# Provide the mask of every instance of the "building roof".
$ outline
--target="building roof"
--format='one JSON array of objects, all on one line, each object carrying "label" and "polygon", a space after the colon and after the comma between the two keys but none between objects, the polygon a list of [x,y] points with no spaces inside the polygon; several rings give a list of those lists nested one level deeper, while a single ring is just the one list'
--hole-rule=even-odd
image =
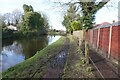
[{"label": "building roof", "polygon": [[112,24],[108,22],[104,22],[100,24],[96,24],[95,26],[97,26],[93,29],[102,28],[114,26],[116,26],[120,25],[120,21],[116,21],[118,22],[113,22]]},{"label": "building roof", "polygon": [[17,27],[12,25],[8,26],[7,27],[7,28],[13,30],[17,30]]},{"label": "building roof", "polygon": [[111,25],[118,26],[120,25],[120,21],[116,22],[115,22]]}]

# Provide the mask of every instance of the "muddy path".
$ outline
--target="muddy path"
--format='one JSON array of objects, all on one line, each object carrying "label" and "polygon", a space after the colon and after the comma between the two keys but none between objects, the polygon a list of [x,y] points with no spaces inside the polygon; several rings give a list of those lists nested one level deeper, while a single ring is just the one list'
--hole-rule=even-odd
[{"label": "muddy path", "polygon": [[49,64],[48,65],[47,70],[46,68],[45,73],[43,77],[44,78],[61,78],[64,70],[64,67],[66,60],[69,47],[69,45],[70,41],[67,37],[65,43],[64,41],[64,46],[63,47],[57,55],[52,59],[51,59]]},{"label": "muddy path", "polygon": [[39,77],[44,78],[61,78],[64,71],[64,67],[66,60],[68,52],[70,42],[69,38],[66,37],[66,39],[62,47],[59,51],[57,51],[59,52],[54,55],[46,62],[42,65],[41,64],[42,67],[36,71],[32,77],[33,78]]}]

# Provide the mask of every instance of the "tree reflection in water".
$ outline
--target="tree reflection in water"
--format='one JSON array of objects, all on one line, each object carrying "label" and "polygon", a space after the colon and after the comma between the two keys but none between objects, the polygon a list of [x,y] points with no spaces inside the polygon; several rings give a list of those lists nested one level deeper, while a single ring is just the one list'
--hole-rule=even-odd
[{"label": "tree reflection in water", "polygon": [[26,39],[12,40],[13,39],[8,40],[4,40],[3,43],[2,50],[0,54],[1,58],[2,57],[0,61],[1,62],[3,63],[1,64],[0,65],[0,71],[3,70],[3,71],[7,69],[12,66],[14,66],[14,65],[19,63],[31,57],[39,50],[41,50],[47,46],[54,42],[61,37],[59,36],[40,36],[42,37],[37,37]]}]

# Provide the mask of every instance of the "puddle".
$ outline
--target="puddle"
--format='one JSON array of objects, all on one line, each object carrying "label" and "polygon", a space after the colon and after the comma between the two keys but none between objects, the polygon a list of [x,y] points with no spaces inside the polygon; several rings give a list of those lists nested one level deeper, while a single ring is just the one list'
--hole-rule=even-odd
[{"label": "puddle", "polygon": [[59,53],[55,55],[55,57],[50,60],[50,64],[46,71],[45,72],[45,76],[44,74],[43,78],[60,78],[63,74],[65,64],[67,57],[69,46],[69,39],[67,38],[65,43],[64,44],[64,45]]},{"label": "puddle", "polygon": [[58,66],[61,68],[64,68],[64,66],[66,59],[67,55],[65,51],[61,51],[58,55],[56,55],[54,59],[53,59],[51,63],[51,67],[54,68]]}]

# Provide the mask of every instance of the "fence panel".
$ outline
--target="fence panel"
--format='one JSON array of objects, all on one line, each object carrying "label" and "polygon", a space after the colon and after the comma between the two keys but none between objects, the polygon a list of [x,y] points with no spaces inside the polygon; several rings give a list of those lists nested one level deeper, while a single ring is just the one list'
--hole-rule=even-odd
[{"label": "fence panel", "polygon": [[[111,38],[110,37],[110,29],[111,25],[110,27],[100,28],[100,34],[98,38],[98,35],[99,29],[91,29],[86,32],[86,36],[88,41],[90,42],[88,43],[96,48],[97,48],[97,41],[100,41],[98,42],[99,44],[98,45],[98,49],[105,53],[106,53],[108,54],[104,54],[107,56],[110,51],[110,58],[111,57],[117,60],[118,60],[118,55],[120,58],[120,25],[119,27],[117,26],[112,26],[111,31],[112,31],[111,34]],[[109,42],[110,40],[108,39],[112,39],[111,40],[111,42]],[[98,39],[99,37],[99,40]],[[110,50],[109,49],[110,47]]]},{"label": "fence panel", "polygon": [[114,26],[113,25],[112,31],[112,35],[111,48],[111,56],[116,59],[118,59],[118,52],[119,54],[118,47],[118,39],[120,35],[118,35],[118,31],[120,28],[120,27]]}]

